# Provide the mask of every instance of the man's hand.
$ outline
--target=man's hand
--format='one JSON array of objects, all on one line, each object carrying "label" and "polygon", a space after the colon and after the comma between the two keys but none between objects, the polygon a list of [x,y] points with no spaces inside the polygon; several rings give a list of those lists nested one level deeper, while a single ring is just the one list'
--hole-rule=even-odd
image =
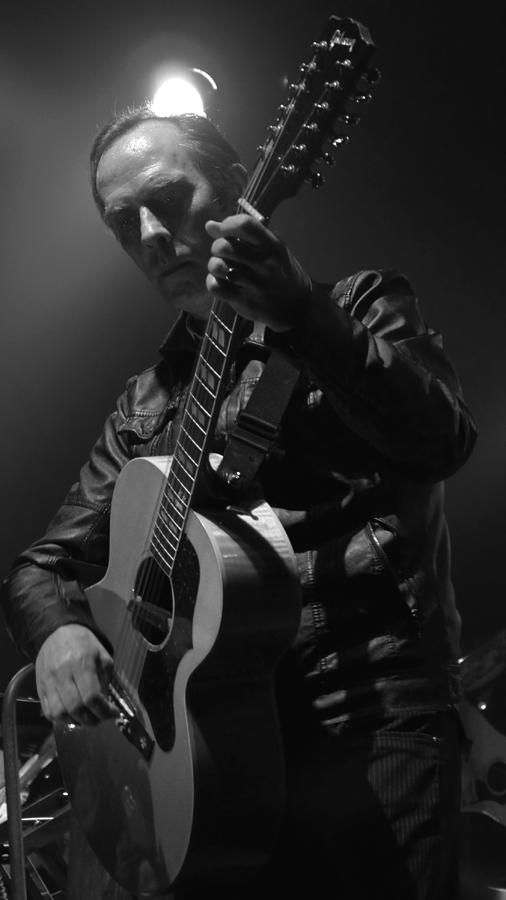
[{"label": "man's hand", "polygon": [[206,223],[206,231],[213,238],[206,282],[206,288],[231,304],[236,313],[249,320],[261,322],[277,332],[289,330],[302,323],[311,298],[311,280],[280,238],[259,221],[246,213],[226,217],[222,222],[210,221]]},{"label": "man's hand", "polygon": [[106,698],[105,693],[112,671],[113,662],[109,653],[91,630],[79,624],[63,625],[54,631],[41,646],[35,664],[37,687],[43,713],[51,723],[68,718],[79,724],[93,724],[101,720],[117,716],[118,711]]}]

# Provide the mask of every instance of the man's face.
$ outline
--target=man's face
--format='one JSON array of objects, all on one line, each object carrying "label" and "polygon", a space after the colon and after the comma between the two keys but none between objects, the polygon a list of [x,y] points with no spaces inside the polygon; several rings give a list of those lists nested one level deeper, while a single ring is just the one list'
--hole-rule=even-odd
[{"label": "man's face", "polygon": [[174,308],[184,310],[198,317],[207,317],[212,300],[205,287],[211,239],[203,228],[208,219],[221,220],[226,212],[211,185],[193,164],[190,151],[182,145],[179,129],[168,122],[147,120],[114,141],[102,156],[97,169],[97,187],[104,204],[104,219],[125,250]]}]

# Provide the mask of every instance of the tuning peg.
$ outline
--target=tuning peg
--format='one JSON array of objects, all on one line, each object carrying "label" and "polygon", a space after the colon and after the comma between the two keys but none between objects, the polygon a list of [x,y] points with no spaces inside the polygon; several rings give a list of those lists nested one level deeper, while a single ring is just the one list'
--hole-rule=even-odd
[{"label": "tuning peg", "polygon": [[346,134],[340,134],[335,136],[332,140],[331,145],[336,149],[341,147],[349,143],[350,137]]},{"label": "tuning peg", "polygon": [[381,72],[376,68],[372,68],[368,70],[368,71],[364,73],[364,76],[370,85],[372,85],[376,83],[380,80],[381,76]]},{"label": "tuning peg", "polygon": [[311,185],[315,189],[320,189],[324,182],[324,178],[320,171],[311,171],[305,181]]},{"label": "tuning peg", "polygon": [[319,131],[318,126],[315,122],[310,122],[312,123],[307,123],[302,126],[302,131],[306,131],[305,132],[310,134],[314,134]]},{"label": "tuning peg", "polygon": [[256,148],[258,154],[262,159],[265,157],[266,153],[266,149],[267,149],[265,145],[260,145]]},{"label": "tuning peg", "polygon": [[309,63],[302,63],[299,68],[299,72],[302,74],[308,74],[306,73],[314,72],[317,68],[317,66],[316,62],[312,61]]},{"label": "tuning peg", "polygon": [[320,51],[323,51],[328,49],[328,43],[325,41],[314,41],[311,45],[311,49],[316,53]]},{"label": "tuning peg", "polygon": [[326,151],[322,153],[318,159],[322,161],[325,164],[329,166],[333,166],[336,164],[335,160],[331,154],[327,151]]},{"label": "tuning peg", "polygon": [[352,95],[350,99],[354,102],[361,104],[369,103],[372,99],[372,93],[362,93],[360,94],[356,94]]},{"label": "tuning peg", "polygon": [[342,90],[342,86],[340,82],[337,80],[335,80],[331,82],[327,81],[324,85],[325,89],[332,91],[338,91]]},{"label": "tuning peg", "polygon": [[352,63],[350,59],[346,58],[342,60],[336,60],[335,65],[338,68],[343,68],[348,69],[352,68]]},{"label": "tuning peg", "polygon": [[280,171],[282,171],[284,175],[289,176],[295,175],[298,171],[297,167],[293,164],[284,164],[280,166]]},{"label": "tuning peg", "polygon": [[299,82],[293,82],[288,85],[289,96],[291,97],[296,94],[301,93],[307,93],[309,89],[307,85],[303,79]]},{"label": "tuning peg", "polygon": [[314,104],[314,109],[317,111],[321,113],[325,113],[329,111],[330,107],[328,102],[324,101],[323,102],[319,102]]},{"label": "tuning peg", "polygon": [[281,129],[282,128],[278,125],[268,125],[267,130],[270,134],[271,136],[275,137],[280,133]]},{"label": "tuning peg", "polygon": [[337,116],[337,121],[341,122],[348,126],[353,126],[357,125],[360,121],[359,117],[348,113],[344,113]]},{"label": "tuning peg", "polygon": [[303,143],[299,144],[293,145],[290,152],[296,156],[297,157],[299,157],[303,155],[307,152],[307,145]]}]

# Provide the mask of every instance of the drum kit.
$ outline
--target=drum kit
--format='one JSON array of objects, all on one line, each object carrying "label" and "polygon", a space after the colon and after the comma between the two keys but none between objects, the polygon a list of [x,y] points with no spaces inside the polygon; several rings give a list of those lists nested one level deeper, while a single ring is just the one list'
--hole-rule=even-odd
[{"label": "drum kit", "polygon": [[[33,677],[33,666],[27,666],[13,677],[2,698],[2,746],[0,753],[0,900],[74,900],[68,892],[69,838],[72,817],[69,799],[61,778],[52,730],[41,714],[34,689],[31,696],[19,696],[22,684]],[[459,660],[462,689],[460,710],[464,736],[461,813],[463,853],[462,900],[506,900],[506,630]]]}]

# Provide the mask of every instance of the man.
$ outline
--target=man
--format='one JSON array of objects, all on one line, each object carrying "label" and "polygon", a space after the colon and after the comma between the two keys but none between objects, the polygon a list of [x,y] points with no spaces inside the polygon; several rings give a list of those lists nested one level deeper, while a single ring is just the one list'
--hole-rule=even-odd
[{"label": "man", "polygon": [[[234,151],[207,120],[188,116],[159,119],[143,108],[115,119],[97,138],[91,156],[93,192],[105,223],[175,311],[183,313],[163,346],[159,365],[130,381],[81,474],[44,537],[25,552],[12,569],[4,606],[11,633],[19,646],[34,660],[43,713],[53,722],[66,716],[86,725],[115,713],[104,692],[112,662],[87,608],[79,578],[82,563],[106,565],[108,550],[108,517],[114,482],[128,458],[171,453],[203,326],[215,296],[229,303],[247,321],[266,325],[266,341],[300,362],[301,374],[284,419],[278,451],[263,463],[258,475],[266,500],[276,509],[296,553],[303,595],[301,623],[293,645],[278,669],[278,702],[286,754],[288,791],[286,818],[271,864],[251,884],[232,889],[232,897],[318,897],[333,884],[336,898],[456,899],[458,866],[456,834],[459,805],[459,729],[455,710],[459,620],[452,593],[442,482],[464,463],[472,449],[476,431],[438,334],[426,327],[409,283],[399,273],[367,271],[325,286],[310,279],[278,236],[252,215],[234,213],[247,177]],[[235,380],[220,410],[215,439],[216,449],[222,449],[263,365],[238,351]]]}]

